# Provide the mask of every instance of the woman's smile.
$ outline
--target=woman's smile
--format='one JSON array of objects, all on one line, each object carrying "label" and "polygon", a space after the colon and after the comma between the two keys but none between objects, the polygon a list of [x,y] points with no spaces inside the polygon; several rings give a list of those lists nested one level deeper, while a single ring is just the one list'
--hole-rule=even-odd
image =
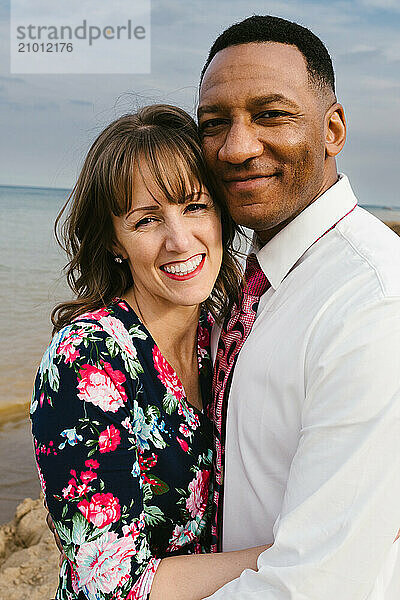
[{"label": "woman's smile", "polygon": [[162,265],[160,268],[166,275],[172,279],[180,281],[184,281],[192,278],[199,274],[203,268],[206,256],[205,254],[198,254],[184,261],[175,261]]}]

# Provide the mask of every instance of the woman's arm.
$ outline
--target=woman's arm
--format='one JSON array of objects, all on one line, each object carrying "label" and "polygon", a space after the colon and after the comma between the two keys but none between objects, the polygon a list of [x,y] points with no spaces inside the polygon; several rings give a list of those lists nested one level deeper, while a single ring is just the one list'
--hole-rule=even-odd
[{"label": "woman's arm", "polygon": [[150,595],[150,600],[200,600],[212,594],[218,589],[230,581],[238,577],[247,568],[257,570],[257,559],[259,554],[271,546],[271,544],[242,550],[212,554],[182,556],[166,558],[161,561],[155,575]]},{"label": "woman's arm", "polygon": [[[213,593],[225,584],[239,576],[244,569],[249,568],[257,571],[257,559],[260,553],[272,546],[270,544],[247,549],[214,554],[208,554],[173,557],[162,559],[154,578],[149,600],[199,600]],[[62,547],[50,515],[47,516],[47,523],[54,536],[58,548],[64,558]]]},{"label": "woman's arm", "polygon": [[56,336],[42,361],[36,382],[31,411],[38,469],[47,504],[68,562],[63,565],[60,588],[76,594],[80,591],[90,600],[108,600],[113,593],[122,598],[140,596],[147,597],[159,560],[151,555],[148,537],[148,521],[143,496],[137,450],[127,426],[136,420],[131,408],[135,403],[135,380],[126,370],[120,352],[115,349],[111,358],[107,334],[94,324],[80,324],[70,326]]}]

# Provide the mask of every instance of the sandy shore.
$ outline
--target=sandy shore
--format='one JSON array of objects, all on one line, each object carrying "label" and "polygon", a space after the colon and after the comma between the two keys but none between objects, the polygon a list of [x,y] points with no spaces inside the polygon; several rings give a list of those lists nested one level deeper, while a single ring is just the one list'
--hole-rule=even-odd
[{"label": "sandy shore", "polygon": [[393,230],[396,234],[400,236],[400,223],[398,222],[385,222],[385,224]]},{"label": "sandy shore", "polygon": [[56,548],[53,537],[46,524],[46,512],[44,508],[42,499],[34,500],[27,498],[17,507],[14,518],[12,521],[0,527],[0,598],[10,600],[49,600],[54,597],[58,582],[58,564],[59,554]]}]

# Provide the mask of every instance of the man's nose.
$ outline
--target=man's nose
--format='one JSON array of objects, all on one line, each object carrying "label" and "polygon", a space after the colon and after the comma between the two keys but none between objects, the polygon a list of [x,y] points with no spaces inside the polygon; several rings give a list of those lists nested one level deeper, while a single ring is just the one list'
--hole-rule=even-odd
[{"label": "man's nose", "polygon": [[187,220],[183,217],[175,219],[173,221],[168,223],[166,227],[165,247],[168,252],[184,253],[191,249],[190,248],[192,237]]},{"label": "man's nose", "polygon": [[223,145],[219,150],[218,157],[219,161],[228,162],[234,164],[240,164],[249,159],[261,156],[264,150],[263,144],[259,139],[256,131],[250,124],[238,123],[231,126],[228,132]]}]

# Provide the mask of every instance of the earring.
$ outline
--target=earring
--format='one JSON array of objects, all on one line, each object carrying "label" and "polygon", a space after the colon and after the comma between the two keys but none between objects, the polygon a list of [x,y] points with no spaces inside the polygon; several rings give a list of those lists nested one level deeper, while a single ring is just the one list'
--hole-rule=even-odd
[{"label": "earring", "polygon": [[114,257],[114,261],[119,264],[122,264],[123,260],[122,257],[121,257],[117,255],[117,256]]}]

